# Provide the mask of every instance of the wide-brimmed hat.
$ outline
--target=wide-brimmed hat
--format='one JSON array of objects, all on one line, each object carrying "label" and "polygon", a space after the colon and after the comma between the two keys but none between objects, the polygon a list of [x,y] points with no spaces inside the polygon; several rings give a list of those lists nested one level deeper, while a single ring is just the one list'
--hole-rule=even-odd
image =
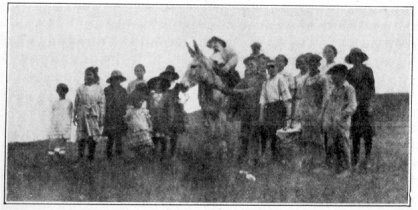
[{"label": "wide-brimmed hat", "polygon": [[126,79],[119,70],[114,70],[113,72],[112,70],[111,76],[105,81],[108,83],[110,83],[112,80],[117,79],[121,82],[126,81]]},{"label": "wide-brimmed hat", "polygon": [[219,42],[223,47],[226,47],[226,42],[220,38],[215,36],[212,37],[212,38],[207,41],[207,44],[208,48],[211,44],[211,43],[215,42]]},{"label": "wide-brimmed hat", "polygon": [[327,71],[327,74],[332,75],[336,74],[345,75],[343,76],[347,75],[348,71],[347,65],[346,67],[344,64],[337,64]]},{"label": "wide-brimmed hat", "polygon": [[361,58],[361,62],[363,62],[367,60],[368,60],[368,58],[367,54],[363,52],[360,48],[353,48],[349,51],[351,52],[345,57],[345,61],[350,64],[354,63],[353,62],[353,58],[355,57],[359,57]]},{"label": "wide-brimmed hat", "polygon": [[165,70],[164,72],[160,73],[160,77],[164,78],[170,81],[174,81],[178,79],[179,79],[179,75],[175,72],[175,69],[172,65],[168,65]]},{"label": "wide-brimmed hat", "polygon": [[170,81],[167,79],[159,76],[151,79],[147,82],[148,88],[151,90],[155,90],[160,88],[163,92],[167,90],[170,86]]}]

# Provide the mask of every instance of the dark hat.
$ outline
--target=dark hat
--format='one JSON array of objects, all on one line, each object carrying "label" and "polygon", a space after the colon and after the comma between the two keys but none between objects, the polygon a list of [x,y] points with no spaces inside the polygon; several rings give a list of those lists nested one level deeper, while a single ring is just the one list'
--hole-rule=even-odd
[{"label": "dark hat", "polygon": [[346,67],[344,64],[337,64],[327,71],[327,74],[332,75],[336,74],[345,75],[343,76],[347,75],[348,71],[347,65]]},{"label": "dark hat", "polygon": [[142,105],[142,101],[146,101],[148,100],[150,96],[150,92],[146,83],[142,82],[138,84],[137,84],[134,91],[129,95],[128,99],[128,103],[132,105],[137,108],[140,108]]},{"label": "dark hat", "polygon": [[320,62],[322,59],[322,57],[316,54],[311,53],[307,53],[306,52],[305,57],[309,64],[311,64],[320,63]]},{"label": "dark hat", "polygon": [[277,62],[276,64],[275,60],[269,59],[268,61],[267,59],[266,66],[277,66]]},{"label": "dark hat", "polygon": [[147,94],[149,93],[149,89],[147,85],[147,83],[143,82],[138,83],[135,87],[135,91],[141,92],[143,93],[147,93]]},{"label": "dark hat", "polygon": [[162,77],[170,81],[174,81],[178,79],[179,79],[179,75],[175,72],[175,68],[171,65],[168,65],[165,70],[164,72],[160,73],[160,77]]},{"label": "dark hat", "polygon": [[117,79],[121,82],[126,81],[126,79],[119,70],[114,70],[113,72],[112,70],[111,76],[105,81],[108,83],[110,83],[112,80]]},{"label": "dark hat", "polygon": [[164,92],[165,91],[170,87],[170,81],[167,79],[159,76],[151,79],[147,82],[148,88],[151,90],[155,90],[159,88]]},{"label": "dark hat", "polygon": [[63,83],[60,83],[58,84],[56,89],[58,90],[56,91],[60,90],[64,92],[65,94],[68,93],[69,89],[67,85]]},{"label": "dark hat", "polygon": [[211,43],[215,42],[219,42],[223,47],[226,47],[226,42],[218,37],[214,36],[212,38],[208,40],[207,45],[209,47]]},{"label": "dark hat", "polygon": [[253,42],[255,43],[251,44],[251,48],[256,48],[261,49],[261,44],[258,42]]},{"label": "dark hat", "polygon": [[368,60],[368,58],[367,54],[362,51],[361,49],[357,48],[353,48],[349,51],[351,52],[345,57],[345,61],[350,64],[352,64],[354,56],[355,57],[360,57],[362,61],[360,62],[363,62],[367,60]]}]

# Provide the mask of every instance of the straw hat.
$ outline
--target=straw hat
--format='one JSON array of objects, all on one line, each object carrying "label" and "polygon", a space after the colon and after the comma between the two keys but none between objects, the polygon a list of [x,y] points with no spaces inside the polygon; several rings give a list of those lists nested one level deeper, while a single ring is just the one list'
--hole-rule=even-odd
[{"label": "straw hat", "polygon": [[117,79],[121,82],[126,81],[126,79],[119,70],[114,70],[113,72],[112,70],[111,76],[105,81],[108,83],[110,83],[112,80]]},{"label": "straw hat", "polygon": [[357,48],[353,48],[349,51],[351,52],[345,57],[345,61],[350,64],[352,64],[354,56],[355,57],[359,57],[361,58],[361,62],[364,62],[368,60],[368,58],[367,54],[362,51],[361,49]]},{"label": "straw hat", "polygon": [[175,72],[175,69],[172,65],[168,65],[165,70],[164,72],[160,73],[160,77],[164,78],[170,81],[174,81],[178,79],[179,79],[179,75]]},{"label": "straw hat", "polygon": [[170,86],[170,81],[167,79],[159,76],[151,79],[147,82],[148,88],[151,90],[161,89],[163,92],[167,90]]}]

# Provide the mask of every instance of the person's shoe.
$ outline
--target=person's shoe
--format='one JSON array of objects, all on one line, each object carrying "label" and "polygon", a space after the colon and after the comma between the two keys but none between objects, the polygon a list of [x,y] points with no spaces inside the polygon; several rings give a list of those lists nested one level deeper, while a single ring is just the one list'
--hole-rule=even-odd
[{"label": "person's shoe", "polygon": [[351,174],[350,170],[345,170],[343,171],[338,174],[337,173],[337,178],[342,179],[346,178],[351,175]]},{"label": "person's shoe", "polygon": [[51,156],[53,156],[55,154],[54,151],[48,151],[48,155]]}]

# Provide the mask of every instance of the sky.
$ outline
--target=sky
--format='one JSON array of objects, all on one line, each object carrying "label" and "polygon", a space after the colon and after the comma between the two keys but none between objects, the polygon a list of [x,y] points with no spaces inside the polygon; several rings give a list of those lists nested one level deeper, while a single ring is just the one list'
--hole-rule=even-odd
[{"label": "sky", "polygon": [[[195,6],[83,5],[13,5],[9,6],[8,30],[7,142],[46,139],[49,127],[50,111],[52,103],[59,98],[55,91],[57,83],[65,82],[70,88],[67,98],[74,101],[75,91],[83,82],[84,70],[90,66],[98,66],[103,88],[108,85],[105,81],[114,69],[120,70],[128,80],[123,86],[135,78],[133,69],[136,64],[142,63],[146,69],[146,80],[156,76],[169,64],[174,65],[178,74],[183,75],[191,59],[184,43],[196,40],[205,55],[210,56],[211,50],[206,47],[206,41],[214,35],[221,37],[236,51],[239,57],[238,71],[243,75],[244,67],[241,61],[251,53],[250,45],[255,41],[262,43],[262,52],[271,57],[281,54],[288,56],[289,64],[284,71],[296,75],[295,60],[298,55],[308,52],[321,54],[323,47],[328,44],[332,44],[338,49],[337,62],[342,62],[352,47],[359,47],[370,56],[366,64],[374,70],[377,93],[385,93],[410,92],[411,70],[411,10],[403,8],[346,8],[246,6]],[[200,109],[197,100],[197,91],[195,87],[189,91],[190,99],[184,108],[189,112]]]}]

